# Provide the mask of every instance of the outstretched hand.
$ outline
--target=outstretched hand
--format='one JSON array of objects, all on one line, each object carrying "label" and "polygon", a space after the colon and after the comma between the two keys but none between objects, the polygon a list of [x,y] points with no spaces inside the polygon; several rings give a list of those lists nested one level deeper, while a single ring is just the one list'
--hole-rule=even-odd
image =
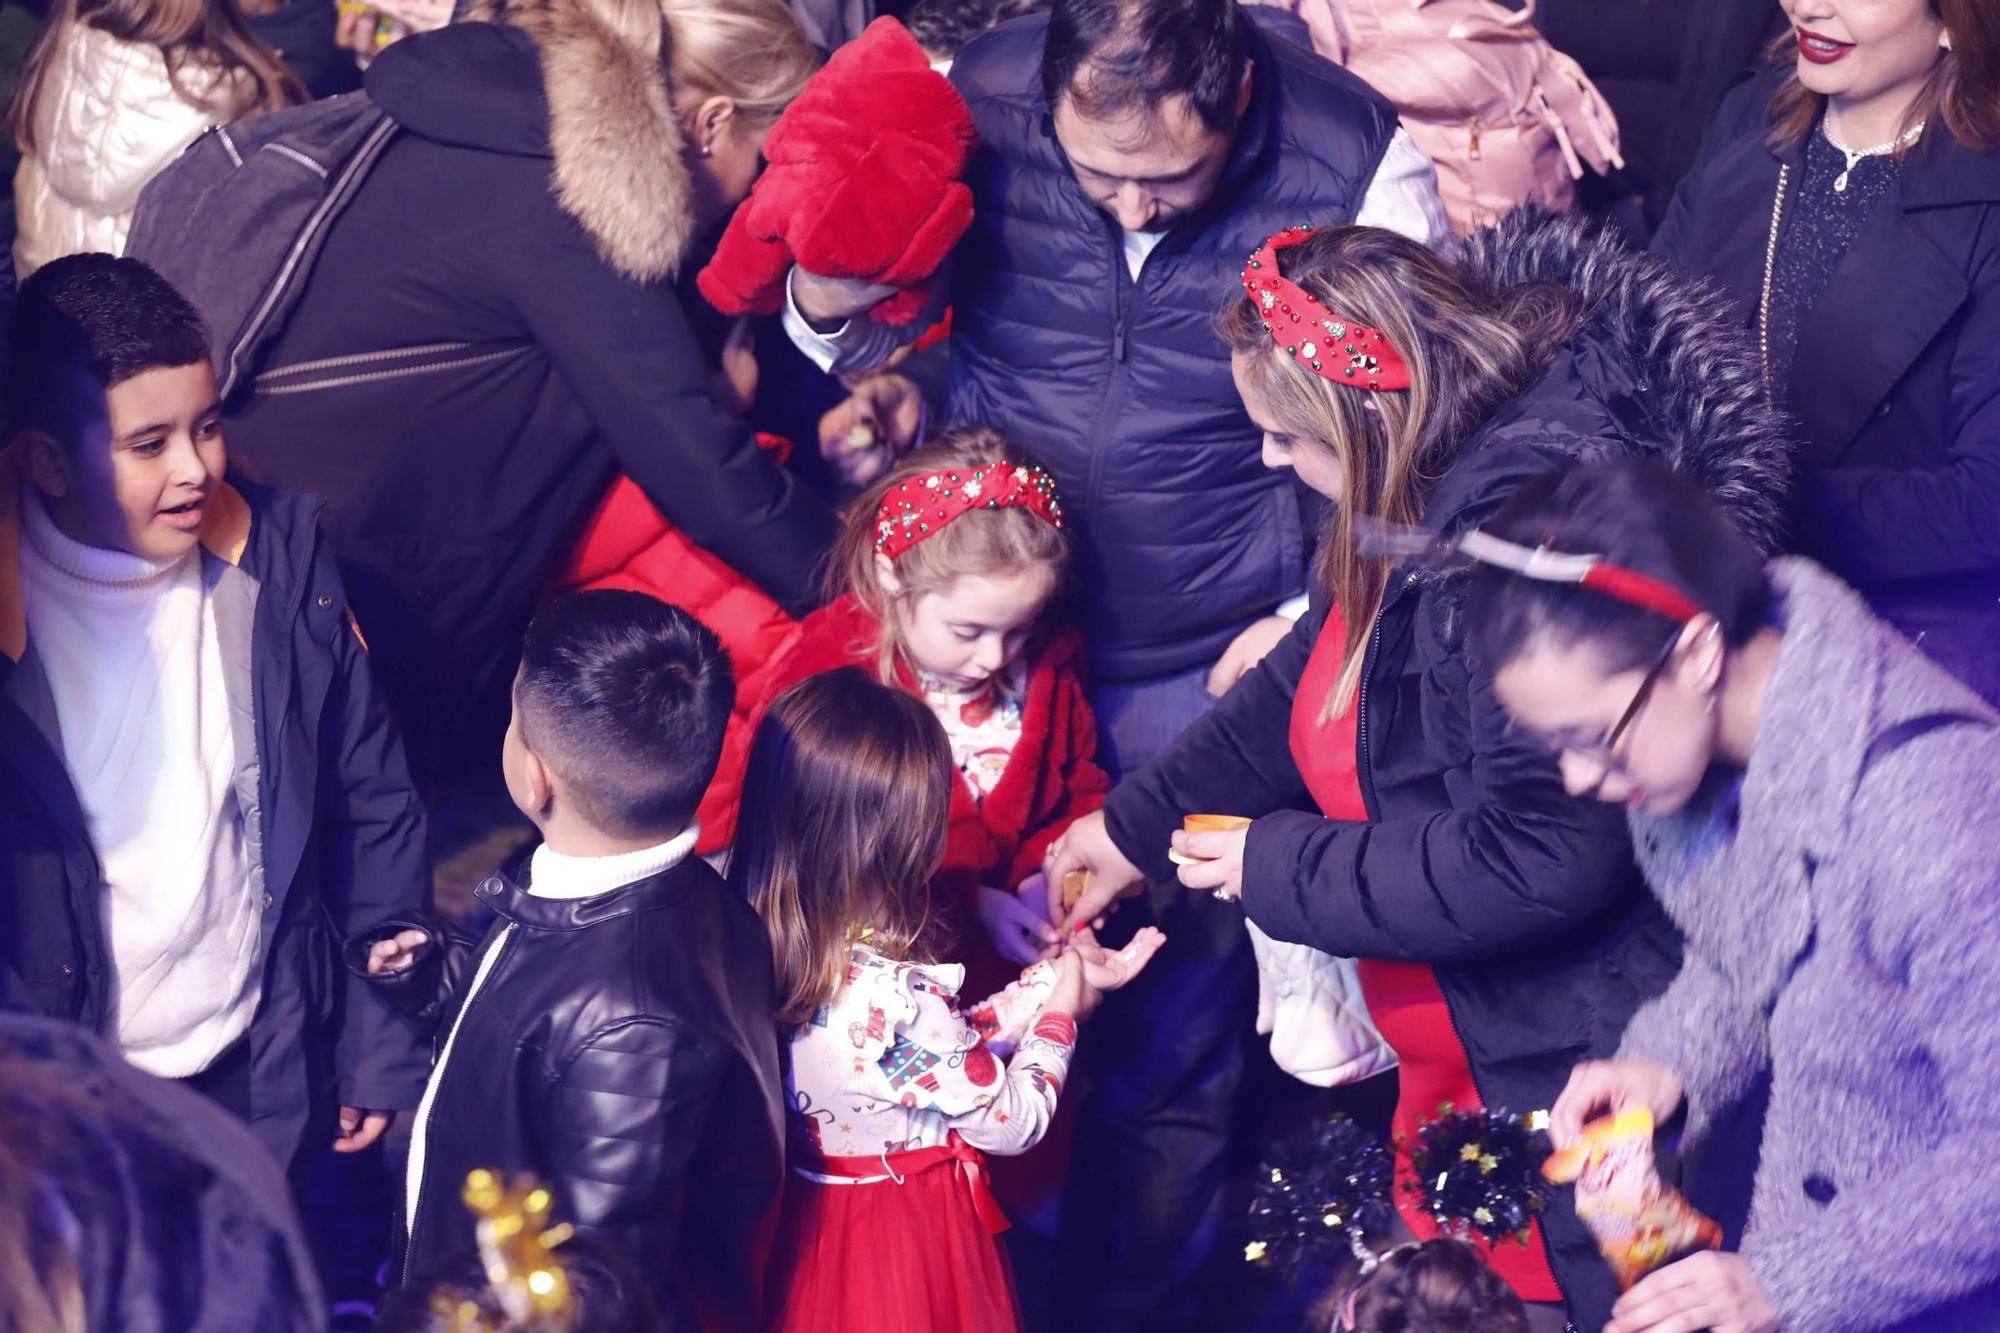
[{"label": "outstretched hand", "polygon": [[1097,991],[1108,992],[1122,988],[1138,977],[1166,941],[1166,937],[1158,928],[1149,926],[1139,930],[1128,944],[1117,950],[1107,950],[1097,942],[1094,933],[1087,927],[1075,933],[1068,946],[1079,958],[1085,983]]}]

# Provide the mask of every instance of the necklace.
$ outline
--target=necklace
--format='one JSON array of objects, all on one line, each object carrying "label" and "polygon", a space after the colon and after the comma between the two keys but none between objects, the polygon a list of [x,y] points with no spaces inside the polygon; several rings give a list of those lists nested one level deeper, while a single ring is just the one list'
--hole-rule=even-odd
[{"label": "necklace", "polygon": [[1822,119],[1822,131],[1829,144],[1845,156],[1845,166],[1834,182],[1834,192],[1845,192],[1848,187],[1850,174],[1862,160],[1892,152],[1913,142],[1921,135],[1926,125],[1921,121],[1895,139],[1861,150],[1850,149],[1836,131],[1830,110]]},{"label": "necklace", "polygon": [[[1772,382],[1770,351],[1770,312],[1774,281],[1775,261],[1779,244],[1789,172],[1789,163],[1781,165],[1773,203],[1764,269],[1758,321],[1758,330],[1763,382],[1767,402],[1776,403],[1775,387]],[[1844,189],[1845,174],[1836,189]]]}]

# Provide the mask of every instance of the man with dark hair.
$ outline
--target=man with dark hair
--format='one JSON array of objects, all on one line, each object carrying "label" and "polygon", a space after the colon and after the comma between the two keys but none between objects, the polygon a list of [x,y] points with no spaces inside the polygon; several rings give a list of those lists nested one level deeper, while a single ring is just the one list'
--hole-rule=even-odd
[{"label": "man with dark hair", "polygon": [[488,877],[475,893],[499,918],[482,943],[456,939],[424,917],[392,922],[350,940],[349,963],[417,1017],[449,1019],[413,1128],[407,1181],[405,1281],[474,1247],[474,1225],[458,1198],[471,1169],[533,1174],[553,1190],[558,1214],[643,1273],[673,1329],[755,1329],[783,1174],[783,1116],[771,949],[760,918],[697,856],[695,810],[715,767],[734,692],[730,666],[714,634],[685,612],[641,593],[608,590],[577,593],[546,606],[529,627],[501,762],[510,794],[544,839],[525,863]]},{"label": "man with dark hair", "polygon": [[[1244,261],[1274,231],[1297,224],[1377,224],[1430,243],[1449,235],[1431,164],[1399,129],[1393,107],[1348,74],[1281,34],[1289,16],[1229,0],[1056,0],[1050,13],[1005,23],[966,45],[950,75],[972,108],[981,142],[969,173],[977,216],[938,289],[953,309],[949,390],[938,405],[944,425],[990,424],[1047,460],[1079,536],[1078,583],[1106,767],[1118,778],[1144,767],[1289,627],[1276,609],[1300,610],[1315,523],[1303,488],[1261,465],[1261,435],[1243,412],[1213,317],[1239,287]],[[1065,1249],[1097,1273],[1106,1297],[1090,1317],[1148,1323],[1176,1282],[1196,1269],[1216,1235],[1229,1119],[1254,1013],[1254,967],[1239,912],[1168,886],[1157,897],[1169,945],[1142,981],[1107,1005],[1098,1023],[1121,1031],[1094,1045],[1110,1056],[1079,1153],[1072,1198],[1104,1216],[1080,1215]],[[904,335],[860,315],[885,289],[793,271],[786,325],[794,341],[825,368],[846,374],[882,364]],[[831,415],[826,446],[852,478],[869,477],[912,440],[922,416],[909,380],[887,374],[862,382],[855,399]]]},{"label": "man with dark hair", "polygon": [[325,1151],[366,1149],[422,1090],[424,1058],[416,1031],[358,982],[337,994],[334,930],[359,930],[424,905],[430,892],[424,818],[319,529],[316,501],[225,479],[227,456],[205,329],[191,304],[140,261],[89,253],[51,261],[25,282],[12,318],[7,410],[14,443],[0,458],[0,730],[24,800],[0,801],[0,974],[9,998],[107,1035],[138,1069],[186,1083],[243,1119],[299,1184]]}]

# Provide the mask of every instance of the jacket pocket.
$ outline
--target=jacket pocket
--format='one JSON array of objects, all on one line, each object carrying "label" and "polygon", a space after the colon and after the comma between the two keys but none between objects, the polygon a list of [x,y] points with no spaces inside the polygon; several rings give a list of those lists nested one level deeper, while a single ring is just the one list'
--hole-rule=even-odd
[{"label": "jacket pocket", "polygon": [[321,906],[311,916],[303,936],[304,960],[301,968],[310,1026],[323,1027],[333,1019],[337,1005],[336,987],[342,979],[338,965],[337,937],[325,907]]},{"label": "jacket pocket", "polygon": [[445,342],[313,360],[261,372],[252,383],[257,395],[283,395],[353,387],[506,362],[528,356],[537,349],[532,340],[498,345],[463,342]]}]

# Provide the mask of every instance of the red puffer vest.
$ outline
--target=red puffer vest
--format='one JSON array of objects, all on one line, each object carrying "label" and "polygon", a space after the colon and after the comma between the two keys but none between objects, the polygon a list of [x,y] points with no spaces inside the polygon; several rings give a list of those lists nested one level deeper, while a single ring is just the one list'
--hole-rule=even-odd
[{"label": "red puffer vest", "polygon": [[[775,694],[769,684],[773,669],[798,640],[801,627],[749,579],[694,543],[666,520],[631,479],[620,477],[587,522],[557,585],[564,590],[614,588],[645,592],[688,610],[717,634],[731,661],[738,687],[717,771],[699,810],[702,832],[696,851],[706,855],[730,845],[757,704]],[[759,443],[783,460],[790,444],[773,436],[759,436]]]}]

